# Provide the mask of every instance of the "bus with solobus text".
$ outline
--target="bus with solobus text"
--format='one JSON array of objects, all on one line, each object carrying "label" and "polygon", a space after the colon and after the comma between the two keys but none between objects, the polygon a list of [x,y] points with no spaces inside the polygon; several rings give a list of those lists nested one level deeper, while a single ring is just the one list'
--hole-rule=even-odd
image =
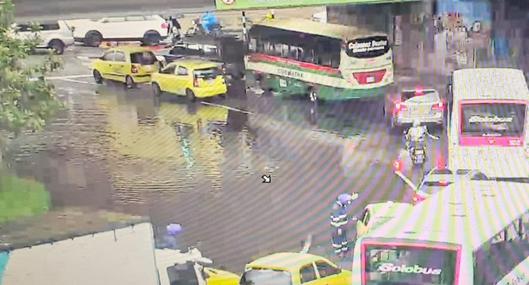
[{"label": "bus with solobus text", "polygon": [[488,179],[482,174],[476,174],[479,180],[461,181],[454,183],[421,203],[403,212],[389,221],[358,239],[355,245],[353,264],[352,284],[373,285],[377,284],[392,285],[450,285],[529,284],[529,184],[516,182],[499,182],[493,179]]},{"label": "bus with solobus text", "polygon": [[527,110],[529,102],[529,92],[525,77],[521,70],[502,68],[480,68],[476,69],[465,69],[454,71],[448,88],[452,101],[448,125],[448,169],[478,169],[490,176],[503,177],[529,177],[529,168],[527,120]]},{"label": "bus with solobus text", "polygon": [[299,95],[306,96],[313,101],[320,99],[325,100],[341,100],[359,98],[375,98],[385,95],[385,87],[393,83],[393,65],[392,50],[387,35],[380,33],[374,33],[352,27],[318,22],[297,18],[295,19],[277,19],[265,20],[252,26],[249,32],[249,42],[248,51],[245,57],[245,67],[248,72],[248,81],[259,85],[263,90],[278,92],[284,95]]}]

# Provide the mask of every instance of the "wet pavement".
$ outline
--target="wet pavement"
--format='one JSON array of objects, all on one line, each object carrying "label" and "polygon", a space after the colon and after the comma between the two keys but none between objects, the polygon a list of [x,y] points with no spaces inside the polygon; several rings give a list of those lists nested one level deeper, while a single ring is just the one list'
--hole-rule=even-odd
[{"label": "wet pavement", "polygon": [[[379,103],[357,101],[314,105],[304,100],[276,98],[246,90],[243,81],[232,82],[227,99],[214,99],[207,102],[188,103],[185,99],[169,95],[154,98],[148,85],[127,91],[118,83],[94,84],[85,56],[95,53],[93,49],[81,49],[64,55],[65,69],[52,76],[60,96],[69,107],[42,132],[26,136],[16,141],[10,154],[19,175],[34,177],[45,184],[51,195],[53,207],[84,206],[149,216],[160,233],[167,223],[181,223],[184,228],[184,240],[189,245],[199,245],[204,255],[213,259],[217,265],[239,273],[246,262],[267,254],[282,251],[299,251],[303,240],[310,234],[314,236],[312,252],[330,257],[330,234],[328,216],[331,204],[339,193],[355,191],[361,193],[354,206],[358,215],[366,204],[389,200],[408,201],[411,193],[392,171],[392,163],[401,152],[403,143],[400,135],[390,135],[384,123]],[[406,172],[417,182],[420,170],[408,168]],[[440,152],[442,142],[430,142],[431,148]],[[264,184],[261,177],[270,173],[273,183]]]}]

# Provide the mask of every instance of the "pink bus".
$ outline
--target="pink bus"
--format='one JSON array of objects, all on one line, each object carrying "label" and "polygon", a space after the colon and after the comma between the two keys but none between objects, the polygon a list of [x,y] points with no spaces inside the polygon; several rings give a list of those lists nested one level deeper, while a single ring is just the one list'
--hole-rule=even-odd
[{"label": "pink bus", "polygon": [[464,69],[455,71],[452,76],[452,81],[449,91],[452,98],[448,126],[448,168],[455,170],[460,169],[477,169],[489,175],[507,177],[529,177],[529,161],[525,150],[528,143],[527,134],[527,106],[529,102],[529,92],[524,75],[521,70],[502,68],[482,68],[480,69]]}]

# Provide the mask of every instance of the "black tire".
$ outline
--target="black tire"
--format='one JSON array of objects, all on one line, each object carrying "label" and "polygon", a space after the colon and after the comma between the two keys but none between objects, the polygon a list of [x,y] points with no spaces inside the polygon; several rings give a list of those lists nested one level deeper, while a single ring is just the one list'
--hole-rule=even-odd
[{"label": "black tire", "polygon": [[127,75],[125,79],[125,86],[127,89],[131,89],[135,87],[136,86],[132,77]]},{"label": "black tire", "polygon": [[193,91],[189,89],[187,89],[186,92],[186,96],[190,102],[194,102],[196,101],[196,97]]},{"label": "black tire", "polygon": [[98,47],[101,45],[103,38],[101,34],[97,31],[89,31],[85,36],[84,41],[85,45],[91,47]]},{"label": "black tire", "polygon": [[103,78],[99,71],[98,70],[94,70],[93,72],[93,76],[96,83],[98,84],[102,84],[103,82]]},{"label": "black tire", "polygon": [[147,31],[144,35],[143,39],[142,41],[143,45],[148,46],[158,45],[160,43],[161,39],[161,35],[156,31]]},{"label": "black tire", "polygon": [[159,97],[157,96],[161,96],[162,92],[160,86],[156,83],[152,83],[152,89],[154,96]]},{"label": "black tire", "polygon": [[48,45],[48,47],[52,50],[54,54],[61,55],[64,53],[65,45],[61,40],[55,39],[51,41],[50,41]]}]

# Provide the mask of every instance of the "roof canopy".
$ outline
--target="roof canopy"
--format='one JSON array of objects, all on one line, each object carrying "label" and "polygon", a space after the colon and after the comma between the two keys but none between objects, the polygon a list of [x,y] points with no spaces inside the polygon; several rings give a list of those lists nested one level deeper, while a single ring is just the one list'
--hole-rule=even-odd
[{"label": "roof canopy", "polygon": [[254,9],[283,8],[301,6],[320,6],[336,4],[368,4],[389,3],[410,2],[418,0],[269,0],[265,1],[259,0],[215,0],[216,8],[219,10],[233,10]]}]

